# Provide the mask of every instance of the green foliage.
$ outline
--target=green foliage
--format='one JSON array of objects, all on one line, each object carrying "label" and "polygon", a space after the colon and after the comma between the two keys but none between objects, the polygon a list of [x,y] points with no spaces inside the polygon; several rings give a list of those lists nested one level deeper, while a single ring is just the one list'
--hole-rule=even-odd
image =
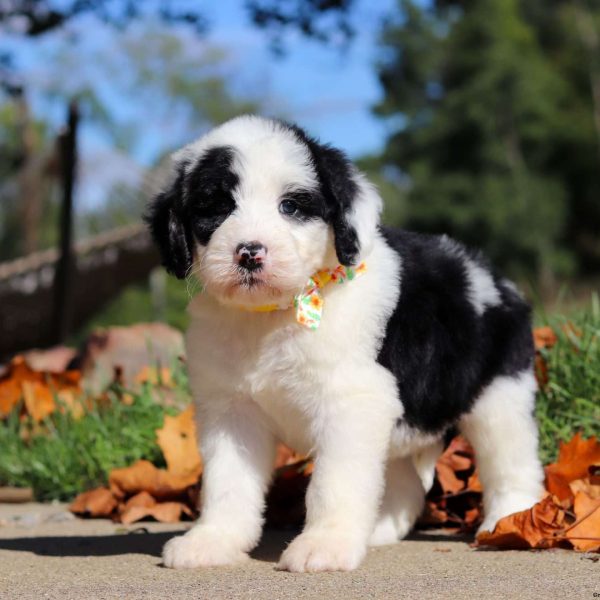
[{"label": "green foliage", "polygon": [[600,303],[597,295],[594,295],[589,309],[581,310],[569,317],[559,315],[543,319],[557,332],[558,340],[554,347],[542,350],[542,354],[547,363],[549,382],[538,394],[536,413],[540,428],[540,453],[543,460],[547,463],[556,458],[559,441],[568,441],[576,431],[582,431],[585,436],[600,435]]},{"label": "green foliage", "polygon": [[165,414],[172,412],[156,402],[150,386],[146,385],[141,392],[135,394],[132,405],[124,404],[120,398],[120,391],[116,389],[108,393],[108,404],[98,403],[78,420],[69,413],[56,412],[43,422],[41,432],[33,432],[27,442],[22,439],[23,426],[15,410],[5,423],[0,423],[0,485],[32,486],[37,500],[68,500],[78,493],[105,483],[111,469],[127,466],[142,458],[149,460],[160,466],[164,464],[161,452],[156,442],[155,430],[162,426]]},{"label": "green foliage", "polygon": [[113,326],[123,326],[141,322],[162,321],[180,330],[184,330],[188,321],[186,308],[192,294],[198,291],[199,284],[192,281],[182,282],[172,277],[168,277],[166,283],[164,307],[158,307],[153,300],[149,283],[128,286],[114,299],[91,319],[77,334],[72,342],[82,342],[94,329]]},{"label": "green foliage", "polygon": [[[406,211],[401,224],[421,230],[448,233],[485,250],[497,264],[515,276],[569,274],[590,264],[590,257],[600,250],[591,233],[600,221],[598,146],[594,136],[592,97],[587,69],[582,67],[582,44],[575,32],[575,18],[566,11],[565,2],[555,1],[551,6],[517,0],[443,1],[428,9],[411,0],[399,0],[399,18],[389,20],[382,33],[383,57],[377,69],[385,94],[375,111],[397,129],[388,141],[381,163],[402,170],[407,180]],[[588,199],[596,197],[594,208]],[[580,83],[587,76],[587,86]]]}]

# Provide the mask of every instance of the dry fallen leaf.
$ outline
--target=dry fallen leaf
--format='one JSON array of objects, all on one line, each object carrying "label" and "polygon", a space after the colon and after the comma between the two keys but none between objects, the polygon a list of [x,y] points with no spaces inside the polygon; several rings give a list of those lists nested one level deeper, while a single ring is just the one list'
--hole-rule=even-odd
[{"label": "dry fallen leaf", "polygon": [[193,511],[187,506],[180,502],[157,502],[149,493],[144,491],[130,498],[119,510],[119,516],[122,523],[129,524],[151,516],[158,521],[163,522],[171,523],[179,521],[183,515],[193,518]]},{"label": "dry fallen leaf", "polygon": [[131,466],[112,470],[109,476],[110,489],[117,498],[123,498],[130,495],[145,491],[149,493],[157,499],[165,500],[178,498],[184,494],[187,488],[195,484],[199,476],[193,472],[181,475],[158,468],[148,461],[144,460],[139,460]]},{"label": "dry fallen leaf", "polygon": [[534,344],[537,351],[543,348],[550,348],[554,346],[558,340],[557,335],[551,327],[547,326],[538,327],[533,330],[533,334]]},{"label": "dry fallen leaf", "polygon": [[172,374],[170,369],[166,367],[162,367],[158,368],[145,365],[134,378],[135,383],[148,383],[154,386],[159,385],[166,387],[173,387],[174,385]]},{"label": "dry fallen leaf", "polygon": [[17,356],[11,362],[6,372],[0,379],[0,417],[6,417],[23,398],[25,411],[37,422],[42,420],[57,409],[55,395],[59,398],[67,410],[72,410],[75,414],[80,415],[83,409],[77,398],[81,391],[80,383],[81,375],[79,371],[66,371],[62,373],[56,373],[36,371],[30,367],[22,356]]},{"label": "dry fallen leaf", "polygon": [[598,479],[598,477],[592,478],[591,477],[582,479],[575,480],[569,483],[569,487],[574,497],[581,492],[585,494],[592,499],[600,499],[600,480],[596,483],[592,482]]},{"label": "dry fallen leaf", "polygon": [[600,444],[594,436],[586,440],[577,432],[569,442],[560,444],[558,461],[545,467],[546,481],[546,488],[550,493],[556,495],[561,501],[574,497],[568,484],[574,480],[586,478],[589,467],[600,460]]},{"label": "dry fallen leaf", "polygon": [[463,437],[458,436],[453,439],[438,460],[436,466],[436,473],[440,484],[444,493],[455,493],[464,489],[467,485],[465,481],[457,477],[456,472],[469,470],[474,464],[473,457],[473,450]]},{"label": "dry fallen leaf", "polygon": [[560,505],[556,504],[553,497],[549,495],[529,509],[502,518],[496,525],[492,532],[484,531],[477,535],[477,542],[479,546],[492,546],[502,548],[520,549],[535,548],[551,548],[559,545],[561,541],[557,536],[565,529],[565,511]]},{"label": "dry fallen leaf", "polygon": [[202,472],[202,463],[198,447],[198,441],[196,435],[196,428],[194,420],[194,408],[192,405],[174,417],[165,415],[163,427],[156,431],[157,439],[167,464],[167,469],[170,474],[196,480]]},{"label": "dry fallen leaf", "polygon": [[578,492],[575,497],[574,504],[574,510],[577,521],[565,531],[565,535],[576,550],[585,552],[600,551],[600,498],[593,499],[583,492]]},{"label": "dry fallen leaf", "polygon": [[69,507],[70,512],[84,516],[95,517],[109,517],[113,512],[117,506],[117,501],[110,490],[104,487],[100,487],[80,494],[74,500]]}]

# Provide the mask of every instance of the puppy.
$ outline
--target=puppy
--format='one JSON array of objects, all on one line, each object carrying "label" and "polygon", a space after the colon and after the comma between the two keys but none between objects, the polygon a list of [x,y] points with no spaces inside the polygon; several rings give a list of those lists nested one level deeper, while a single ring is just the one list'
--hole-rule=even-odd
[{"label": "puppy", "polygon": [[198,276],[203,291],[191,300],[187,348],[191,384],[197,407],[204,468],[200,519],[189,532],[166,543],[163,556],[165,566],[179,568],[226,565],[245,560],[261,536],[265,493],[269,485],[277,440],[314,457],[314,470],[306,496],[306,526],[282,554],[278,568],[298,572],[355,569],[370,545],[390,544],[406,536],[422,510],[444,433],[456,425],[475,448],[484,494],[485,519],[481,529],[491,529],[499,518],[531,506],[541,498],[543,473],[537,456],[537,428],[532,414],[536,387],[528,306],[510,282],[495,275],[482,257],[449,238],[388,229],[380,225],[381,200],[375,189],[342,152],[316,141],[295,125],[245,115],[225,123],[175,154],[172,184],[152,202],[147,219],[167,270],[179,278]]}]

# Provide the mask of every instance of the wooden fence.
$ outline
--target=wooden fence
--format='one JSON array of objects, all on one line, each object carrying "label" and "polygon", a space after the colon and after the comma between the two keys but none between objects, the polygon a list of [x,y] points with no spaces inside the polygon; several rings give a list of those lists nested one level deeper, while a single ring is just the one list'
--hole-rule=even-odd
[{"label": "wooden fence", "polygon": [[[70,304],[69,317],[72,330],[79,327],[127,285],[144,280],[159,263],[159,258],[146,229],[141,223],[116,229],[75,244],[72,272],[70,278]],[[32,254],[9,262],[0,263],[0,361],[23,349],[49,346],[56,342],[56,297],[54,287],[59,251],[53,249]]]}]

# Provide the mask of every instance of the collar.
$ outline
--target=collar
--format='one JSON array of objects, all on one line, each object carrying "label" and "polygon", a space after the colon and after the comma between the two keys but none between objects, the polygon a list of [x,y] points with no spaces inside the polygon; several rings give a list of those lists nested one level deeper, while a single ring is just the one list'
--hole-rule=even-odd
[{"label": "collar", "polygon": [[293,301],[287,305],[271,304],[255,306],[243,305],[236,305],[237,308],[251,312],[272,312],[278,310],[286,310],[293,307],[295,310],[296,322],[314,331],[319,327],[322,316],[324,300],[321,290],[330,283],[341,284],[350,281],[363,274],[367,268],[363,261],[357,267],[348,267],[339,265],[333,269],[323,269],[318,271],[309,278],[302,291],[294,296]]}]

